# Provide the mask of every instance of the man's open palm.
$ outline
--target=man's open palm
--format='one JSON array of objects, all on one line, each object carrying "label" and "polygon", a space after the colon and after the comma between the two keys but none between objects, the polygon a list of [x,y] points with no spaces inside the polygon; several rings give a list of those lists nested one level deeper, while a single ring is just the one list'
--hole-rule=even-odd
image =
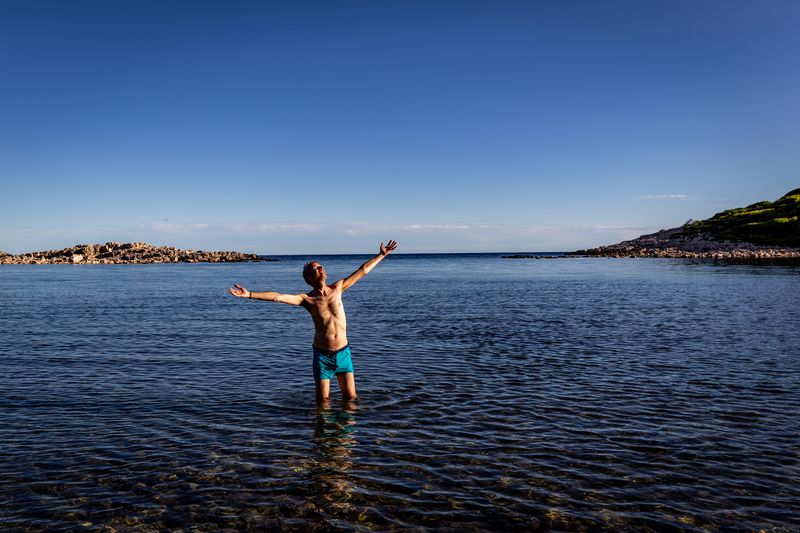
[{"label": "man's open palm", "polygon": [[381,255],[386,255],[397,248],[397,242],[394,240],[390,240],[386,246],[383,242],[381,242],[380,247],[380,251]]},{"label": "man's open palm", "polygon": [[234,287],[229,288],[229,292],[233,295],[237,297],[244,298],[250,298],[250,291],[243,287],[235,283]]}]

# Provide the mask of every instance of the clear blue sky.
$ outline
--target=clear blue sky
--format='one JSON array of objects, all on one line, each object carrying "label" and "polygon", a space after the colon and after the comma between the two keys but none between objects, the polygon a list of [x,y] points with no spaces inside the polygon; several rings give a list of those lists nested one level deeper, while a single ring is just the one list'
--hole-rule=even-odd
[{"label": "clear blue sky", "polygon": [[764,199],[774,200],[800,183],[800,1],[784,1],[432,2],[428,1],[246,2],[116,2],[5,0],[0,9],[0,250],[14,253],[91,242],[136,240],[190,248],[233,249],[269,254],[371,252],[381,239],[397,238],[403,251],[532,251],[565,250],[606,244]]}]

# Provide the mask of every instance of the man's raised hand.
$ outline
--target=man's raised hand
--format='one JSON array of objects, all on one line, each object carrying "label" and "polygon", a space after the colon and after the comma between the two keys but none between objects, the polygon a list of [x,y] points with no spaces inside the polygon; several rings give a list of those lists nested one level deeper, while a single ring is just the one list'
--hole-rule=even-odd
[{"label": "man's raised hand", "polygon": [[389,253],[397,248],[397,242],[394,240],[390,240],[386,246],[385,244],[385,247],[383,242],[381,242],[380,247],[380,254],[384,256],[388,255],[388,253]]},{"label": "man's raised hand", "polygon": [[250,291],[243,287],[235,283],[234,287],[229,288],[229,292],[233,295],[237,297],[244,298],[250,298]]}]

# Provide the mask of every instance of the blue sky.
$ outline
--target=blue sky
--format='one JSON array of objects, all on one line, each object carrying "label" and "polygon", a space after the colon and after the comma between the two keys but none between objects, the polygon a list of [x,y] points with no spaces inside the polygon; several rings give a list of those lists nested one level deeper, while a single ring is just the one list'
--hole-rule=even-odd
[{"label": "blue sky", "polygon": [[800,3],[792,1],[468,2],[115,2],[7,0],[0,7],[0,250],[14,253],[91,242],[134,240],[189,248],[230,249],[268,254],[372,252],[379,240],[397,239],[403,252],[567,250],[607,244],[764,199],[774,199],[800,185]]}]

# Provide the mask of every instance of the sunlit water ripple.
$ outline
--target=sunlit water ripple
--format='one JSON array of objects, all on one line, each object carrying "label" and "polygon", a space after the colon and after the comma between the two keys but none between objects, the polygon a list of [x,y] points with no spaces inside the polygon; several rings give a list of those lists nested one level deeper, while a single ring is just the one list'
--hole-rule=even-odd
[{"label": "sunlit water ripple", "polygon": [[[302,257],[288,257],[277,263],[224,265],[3,266],[0,280],[0,529],[171,530],[177,529],[400,530],[410,529],[704,531],[794,531],[800,529],[800,309],[800,267],[663,260],[574,259],[511,261],[494,256],[397,256],[391,257],[345,295],[360,400],[354,405],[315,405],[311,372],[311,322],[302,308],[233,299],[225,291],[234,282],[263,290],[302,291]],[[322,259],[333,278],[349,274],[364,258],[341,256]]]}]

